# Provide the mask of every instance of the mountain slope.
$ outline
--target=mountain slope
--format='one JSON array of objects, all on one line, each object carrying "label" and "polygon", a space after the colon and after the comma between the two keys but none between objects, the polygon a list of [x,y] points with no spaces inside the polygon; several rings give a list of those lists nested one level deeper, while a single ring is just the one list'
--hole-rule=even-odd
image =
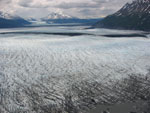
[{"label": "mountain slope", "polygon": [[135,0],[131,3],[128,3],[123,6],[120,10],[113,14],[108,16],[101,21],[100,21],[93,26],[97,28],[99,28],[97,27],[108,28],[122,29],[126,29],[143,30],[150,30],[150,0]]},{"label": "mountain slope", "polygon": [[75,23],[85,24],[88,25],[86,24],[91,25],[92,25],[92,24],[97,22],[101,19],[100,18],[90,19],[82,19],[68,15],[64,14],[60,12],[56,12],[52,13],[45,17],[40,20],[47,22],[49,24],[55,23],[58,24]]},{"label": "mountain slope", "polygon": [[54,12],[52,13],[47,16],[43,18],[43,20],[47,20],[60,19],[67,19],[74,18],[74,17],[64,14],[60,12]]},{"label": "mountain slope", "polygon": [[73,23],[73,20],[76,19],[76,18],[69,15],[64,14],[61,12],[53,12],[51,13],[47,16],[41,19],[41,20],[46,22],[50,24],[53,23]]},{"label": "mountain slope", "polygon": [[29,24],[31,23],[22,18],[17,16],[11,15],[6,13],[0,12],[0,28],[9,28],[18,27],[22,27]]}]

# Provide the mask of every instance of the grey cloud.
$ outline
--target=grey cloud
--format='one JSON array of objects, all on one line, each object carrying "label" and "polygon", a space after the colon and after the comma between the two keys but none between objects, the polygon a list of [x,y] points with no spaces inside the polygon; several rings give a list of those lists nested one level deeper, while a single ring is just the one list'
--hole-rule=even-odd
[{"label": "grey cloud", "polygon": [[11,0],[0,0],[0,3],[7,3],[11,2]]},{"label": "grey cloud", "polygon": [[107,15],[105,14],[111,14],[116,11],[113,10],[115,9],[105,9],[101,10],[98,8],[93,9],[95,8],[91,9],[86,8],[88,9],[83,9],[79,11],[80,14],[86,18],[92,18],[90,17],[95,18],[97,18],[102,17]]},{"label": "grey cloud", "polygon": [[8,5],[12,3],[12,0],[0,0],[0,11],[6,10],[4,9],[7,8]]},{"label": "grey cloud", "polygon": [[23,0],[19,1],[18,5],[23,6],[21,7],[32,8],[45,8],[50,7],[48,5],[44,5],[37,3],[39,4],[33,4],[33,0]]},{"label": "grey cloud", "polygon": [[[74,0],[76,1],[70,0],[0,0],[0,10],[3,10],[9,12],[9,11],[12,12],[12,11],[17,15],[23,16],[25,17],[29,17],[37,15],[36,17],[42,15],[43,17],[45,13],[45,17],[51,11],[59,10],[73,16],[84,17],[95,17],[106,16],[116,11],[120,8],[127,2],[131,1],[133,0],[82,0],[80,3],[80,0]],[[31,13],[32,11],[33,15],[31,15],[30,11]],[[40,15],[38,12],[42,12],[41,13]],[[43,14],[42,11],[44,12]]]},{"label": "grey cloud", "polygon": [[94,2],[102,4],[100,3],[107,3],[111,1],[109,0],[93,0]]},{"label": "grey cloud", "polygon": [[26,7],[30,7],[32,2],[34,1],[30,0],[21,0],[17,3],[21,6]]},{"label": "grey cloud", "polygon": [[11,3],[13,1],[11,0],[0,0],[0,6],[3,6]]},{"label": "grey cloud", "polygon": [[100,7],[100,5],[98,4],[94,4],[96,3],[92,4],[94,3],[63,3],[58,5],[55,7],[65,9],[78,8],[93,8]]}]

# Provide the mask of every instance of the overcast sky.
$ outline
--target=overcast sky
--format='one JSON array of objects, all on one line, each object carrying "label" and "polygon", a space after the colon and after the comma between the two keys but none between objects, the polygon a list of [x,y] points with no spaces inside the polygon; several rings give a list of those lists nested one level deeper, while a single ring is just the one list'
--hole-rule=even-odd
[{"label": "overcast sky", "polygon": [[124,4],[131,1],[132,0],[0,0],[0,11],[2,11],[13,14],[25,17],[31,17],[38,18],[43,17],[47,15],[52,12],[62,12],[64,13],[75,17],[86,18],[103,17],[116,11],[121,8]]}]

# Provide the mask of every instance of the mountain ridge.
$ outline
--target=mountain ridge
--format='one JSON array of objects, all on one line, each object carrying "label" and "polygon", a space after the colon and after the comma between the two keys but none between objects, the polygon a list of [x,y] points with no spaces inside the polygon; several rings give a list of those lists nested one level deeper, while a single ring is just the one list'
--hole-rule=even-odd
[{"label": "mountain ridge", "polygon": [[102,20],[98,22],[93,26],[96,28],[104,28],[119,29],[123,29],[140,30],[146,30],[150,31],[150,0],[135,0],[130,3],[126,3],[120,10],[113,14],[108,16]]},{"label": "mountain ridge", "polygon": [[46,20],[53,19],[51,20],[56,19],[67,19],[76,18],[69,15],[67,15],[61,12],[53,12],[51,13],[47,16],[43,18],[44,21],[44,19]]},{"label": "mountain ridge", "polygon": [[100,19],[101,18],[89,19],[83,19],[75,17],[65,14],[61,12],[54,12],[52,13],[51,13],[47,16],[43,18],[41,18],[41,21],[44,21],[49,24],[54,24],[52,23],[61,24],[76,23],[86,24],[87,25],[91,25],[99,21]]},{"label": "mountain ridge", "polygon": [[26,25],[31,24],[30,22],[18,16],[9,14],[9,13],[0,12],[0,28],[11,28],[18,27],[22,27]]}]

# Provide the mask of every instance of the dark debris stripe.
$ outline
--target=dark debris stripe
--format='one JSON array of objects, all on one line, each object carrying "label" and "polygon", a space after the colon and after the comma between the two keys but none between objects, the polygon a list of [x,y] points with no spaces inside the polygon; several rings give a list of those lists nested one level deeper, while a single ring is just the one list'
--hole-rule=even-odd
[{"label": "dark debris stripe", "polygon": [[97,34],[83,33],[73,32],[69,33],[65,32],[67,33],[57,32],[1,32],[0,34],[3,35],[10,35],[8,34],[13,35],[55,35],[70,36],[80,36],[85,35],[96,36],[100,36],[112,38],[116,38],[127,37],[140,37],[147,38],[146,34],[115,34],[101,35]]}]

